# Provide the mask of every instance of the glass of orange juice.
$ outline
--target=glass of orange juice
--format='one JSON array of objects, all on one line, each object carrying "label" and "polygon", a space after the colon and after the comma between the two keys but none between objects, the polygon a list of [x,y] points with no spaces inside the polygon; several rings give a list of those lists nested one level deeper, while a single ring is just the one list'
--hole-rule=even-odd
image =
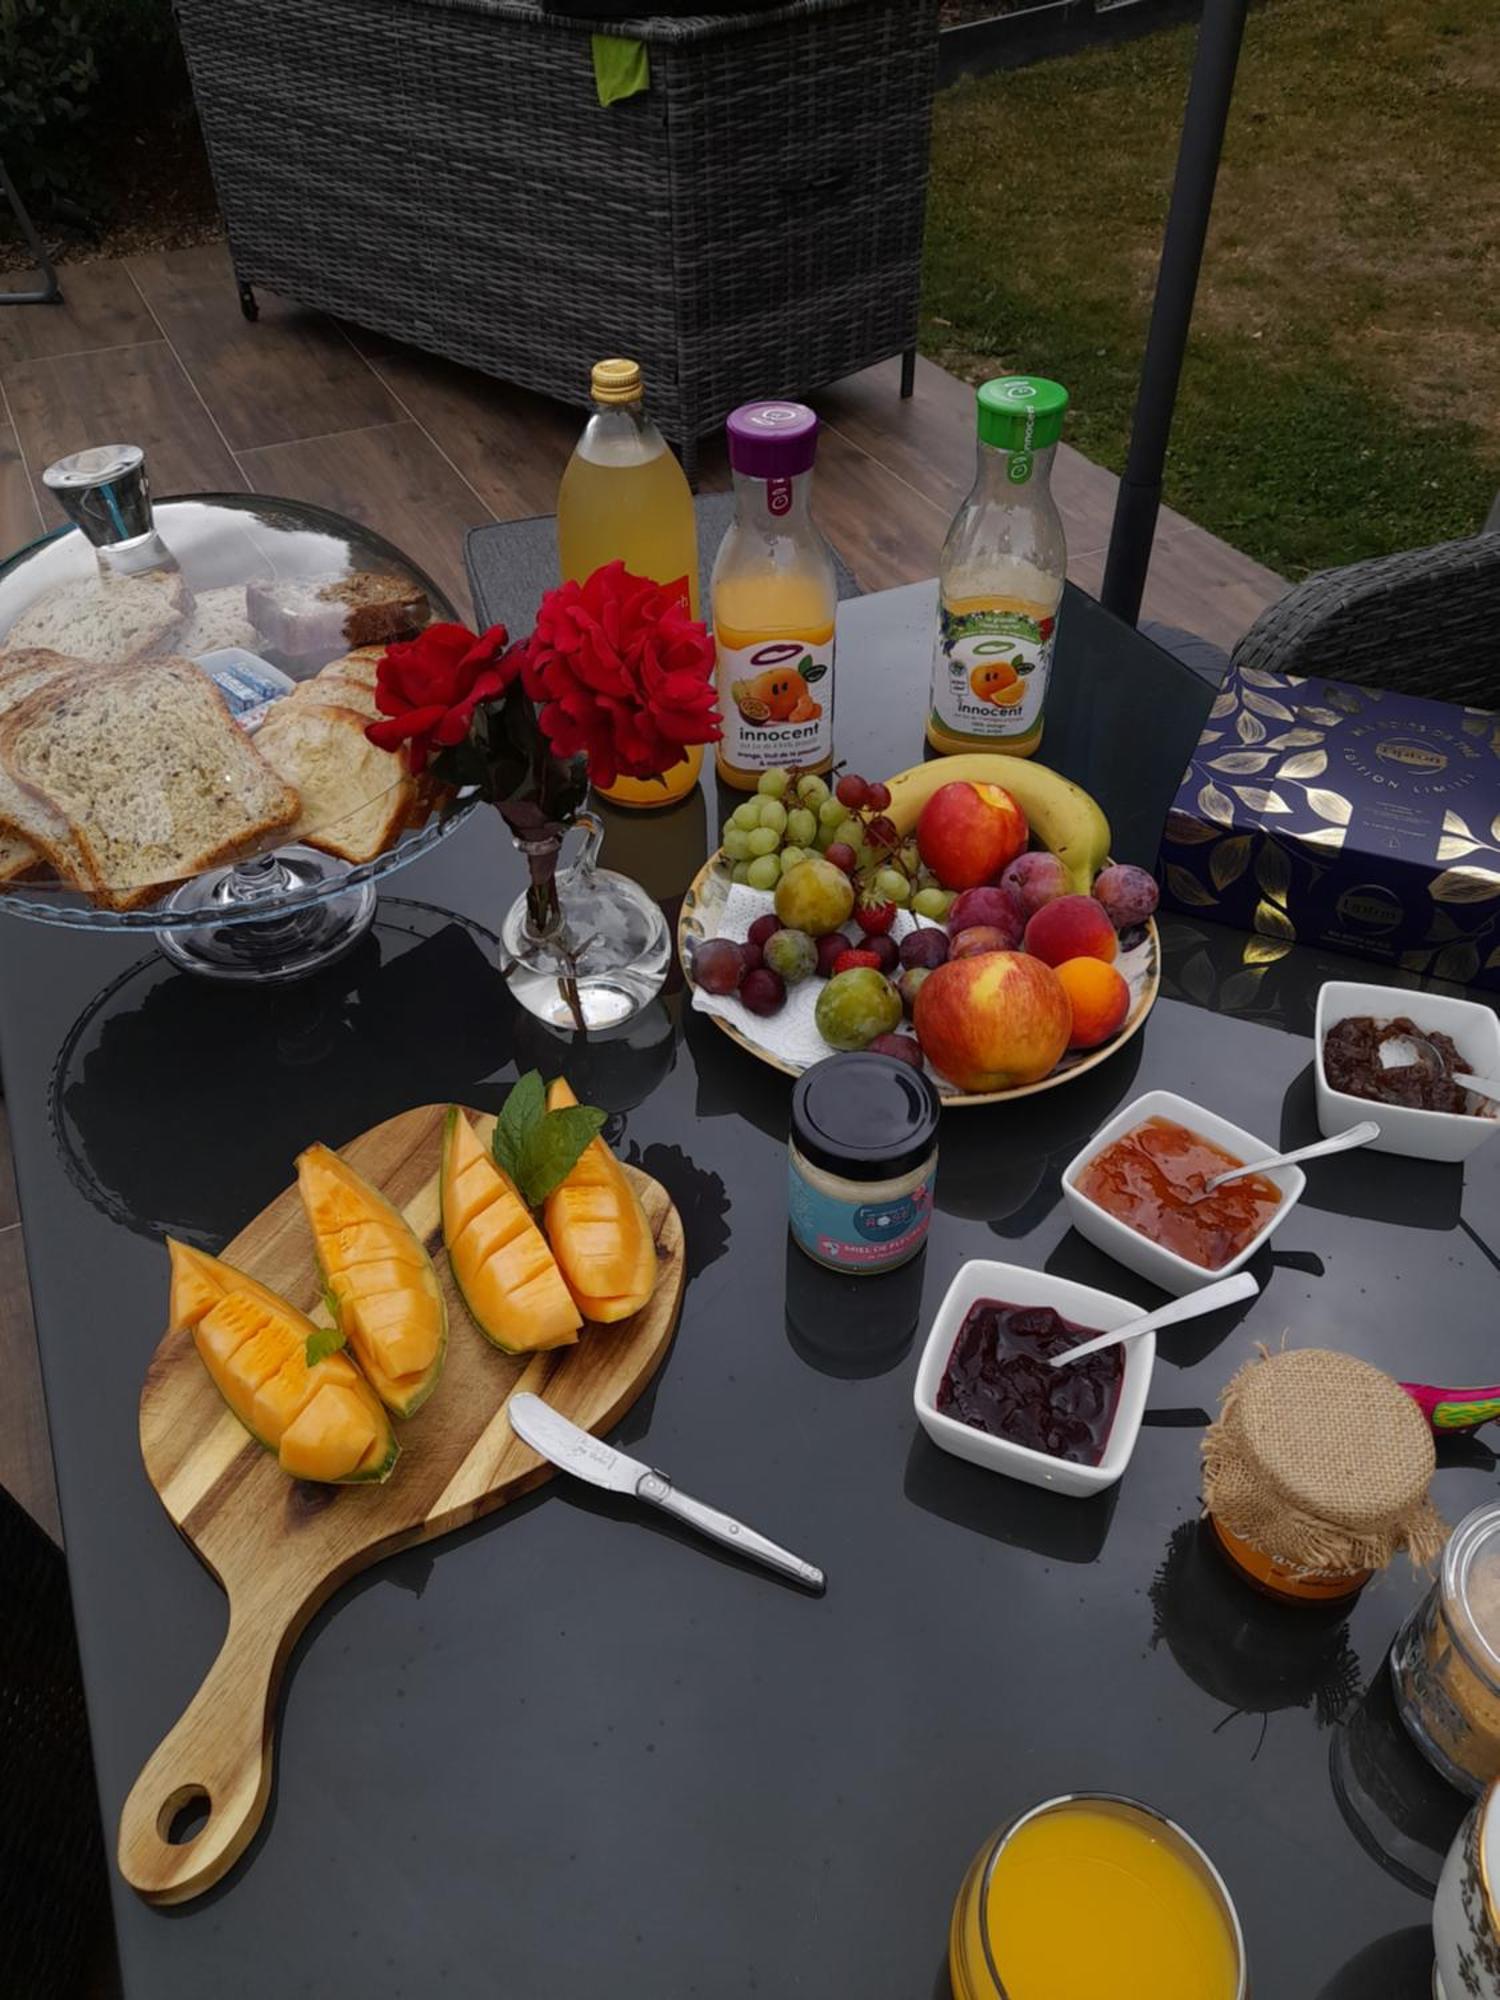
[{"label": "glass of orange juice", "polygon": [[950,1932],[950,1977],[955,2000],[1179,2000],[1246,2000],[1248,1975],[1243,1935],[1227,1887],[1205,1853],[1180,1827],[1145,1805],[1106,1794],[1074,1794],[1037,1805],[1000,1830],[976,1855],[955,1903]]}]

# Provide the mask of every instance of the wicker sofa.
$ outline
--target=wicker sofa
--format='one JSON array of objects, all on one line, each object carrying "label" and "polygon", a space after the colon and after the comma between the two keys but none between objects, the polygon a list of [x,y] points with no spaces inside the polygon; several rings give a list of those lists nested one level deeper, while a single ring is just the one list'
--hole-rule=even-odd
[{"label": "wicker sofa", "polygon": [[[176,0],[183,41],[246,312],[257,284],[527,387],[580,403],[593,360],[622,351],[642,361],[655,418],[691,467],[697,441],[747,396],[799,394],[915,345],[936,31],[936,0],[799,0],[758,12],[588,23],[506,0]],[[604,109],[596,100],[590,25],[648,42],[650,90]]]}]

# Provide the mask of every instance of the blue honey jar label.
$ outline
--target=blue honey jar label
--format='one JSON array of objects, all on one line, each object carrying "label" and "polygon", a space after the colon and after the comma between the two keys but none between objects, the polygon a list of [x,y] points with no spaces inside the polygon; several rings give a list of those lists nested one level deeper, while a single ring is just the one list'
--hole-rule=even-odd
[{"label": "blue honey jar label", "polygon": [[827,1264],[852,1271],[877,1271],[906,1261],[920,1249],[930,1226],[932,1210],[932,1179],[923,1177],[909,1192],[887,1200],[844,1200],[811,1183],[792,1163],[789,1173],[789,1221],[794,1238],[807,1253]]}]

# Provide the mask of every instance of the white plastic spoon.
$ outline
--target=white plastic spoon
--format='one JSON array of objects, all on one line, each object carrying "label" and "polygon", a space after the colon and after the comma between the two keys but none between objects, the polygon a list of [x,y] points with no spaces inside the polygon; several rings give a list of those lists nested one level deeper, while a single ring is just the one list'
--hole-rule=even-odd
[{"label": "white plastic spoon", "polygon": [[1372,1120],[1360,1123],[1332,1137],[1289,1151],[1242,1164],[1209,1177],[1193,1199],[1200,1200],[1225,1183],[1251,1173],[1264,1173],[1286,1165],[1355,1148],[1369,1143],[1380,1136],[1380,1125]]},{"label": "white plastic spoon", "polygon": [[1144,1334],[1197,1317],[1258,1293],[1258,1282],[1248,1271],[1242,1271],[1176,1300],[1140,1318],[1049,1358],[1049,1366],[1062,1367],[1110,1346],[1130,1341]]}]

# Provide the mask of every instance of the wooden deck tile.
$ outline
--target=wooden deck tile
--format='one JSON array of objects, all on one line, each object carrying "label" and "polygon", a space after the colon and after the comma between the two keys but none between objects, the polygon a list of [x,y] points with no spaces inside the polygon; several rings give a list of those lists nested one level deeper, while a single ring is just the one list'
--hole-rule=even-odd
[{"label": "wooden deck tile", "polygon": [[4,405],[0,403],[0,558],[37,537],[42,531],[42,518],[21,453],[15,430]]},{"label": "wooden deck tile", "polygon": [[122,262],[104,259],[63,265],[58,271],[64,299],[61,304],[8,306],[0,311],[0,369],[9,363],[101,350],[160,339],[160,331]]},{"label": "wooden deck tile", "polygon": [[65,518],[41,485],[41,470],[58,456],[100,443],[131,442],[145,448],[153,489],[159,496],[194,490],[241,490],[245,483],[234,460],[173,353],[163,340],[129,347],[23,362],[0,368],[0,376],[42,513],[49,528]]},{"label": "wooden deck tile", "polygon": [[472,612],[463,566],[463,537],[468,528],[492,519],[490,511],[416,423],[402,422],[243,452],[238,460],[254,490],[320,504],[359,521],[391,540],[446,591],[466,621]]},{"label": "wooden deck tile", "polygon": [[226,248],[212,245],[130,258],[127,267],[232,449],[239,451],[396,421],[405,414],[333,321],[286,304],[269,292],[256,290],[261,316],[251,324],[242,315]]},{"label": "wooden deck tile", "polygon": [[42,1393],[20,1227],[0,1228],[0,1366],[7,1389],[0,1401],[0,1483],[56,1541],[62,1539],[52,1468],[50,1441]]}]

